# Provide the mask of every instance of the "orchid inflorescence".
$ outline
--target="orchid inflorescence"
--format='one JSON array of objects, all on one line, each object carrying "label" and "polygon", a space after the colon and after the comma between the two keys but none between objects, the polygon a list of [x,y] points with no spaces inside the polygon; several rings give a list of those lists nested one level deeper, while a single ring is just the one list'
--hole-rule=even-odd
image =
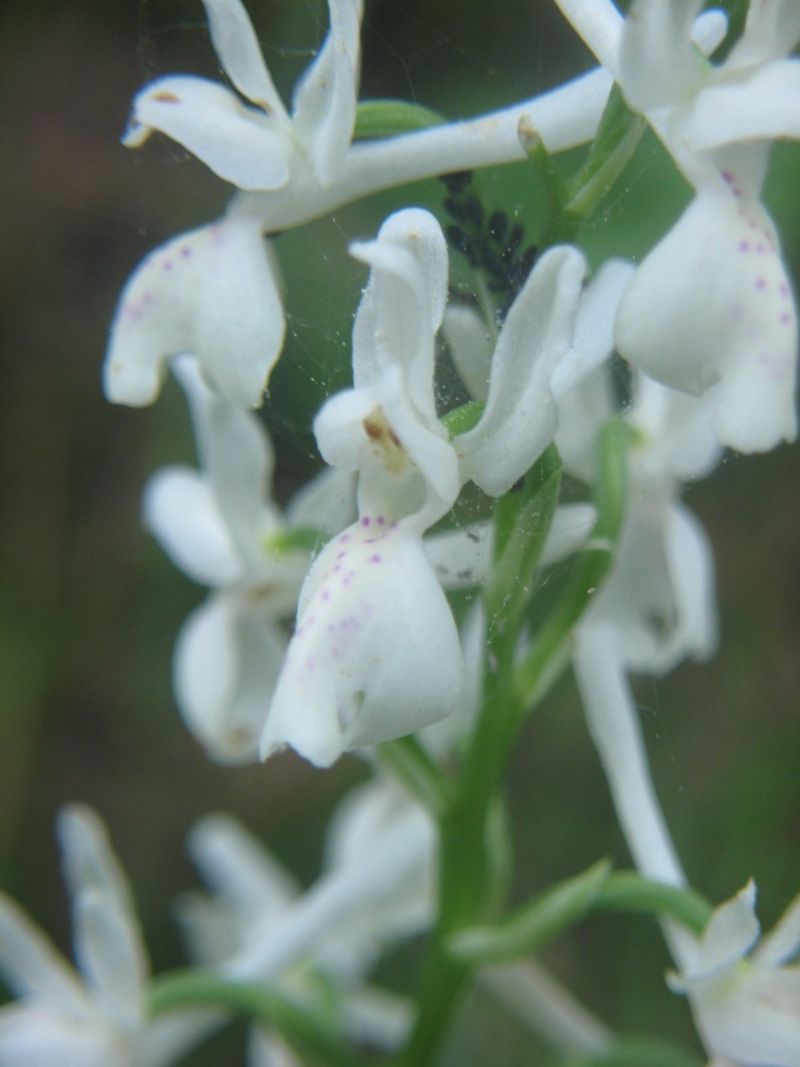
[{"label": "orchid inflorescence", "polygon": [[[329,0],[330,32],[286,106],[275,87],[241,0],[204,0],[211,40],[231,87],[186,75],[162,77],[137,94],[125,143],[135,148],[157,132],[179,143],[235,190],[224,217],[172,239],[145,258],[125,287],[114,318],[103,378],[109,400],[136,407],[155,402],[168,371],[184,391],[197,447],[197,465],[160,469],[144,489],[144,523],[172,560],[209,593],[180,629],[174,655],[174,695],[185,724],[212,760],[238,767],[290,748],[320,769],[356,752],[370,777],[334,812],[321,877],[305,892],[262,845],[227,815],[202,818],[188,844],[209,891],[184,897],[177,910],[194,966],[171,976],[152,977],[128,885],[98,816],[80,805],[65,808],[57,821],[76,934],[74,969],[9,898],[0,898],[0,968],[17,1000],[0,1010],[0,1064],[151,1065],[175,1063],[233,1016],[249,1019],[251,1064],[435,1063],[465,992],[478,981],[521,1017],[565,1063],[634,1063],[630,1047],[530,958],[547,941],[603,907],[655,913],[675,962],[668,988],[687,997],[708,1060],[717,1067],[800,1067],[800,899],[760,944],[753,882],[715,909],[689,886],[652,783],[631,687],[631,675],[661,676],[687,658],[709,658],[718,643],[711,541],[681,493],[720,464],[725,449],[762,453],[796,437],[797,313],[777,231],[761,199],[771,143],[800,134],[800,6],[792,0],[751,0],[743,30],[720,63],[712,57],[729,32],[725,15],[694,0],[635,0],[624,18],[609,0],[556,0],[600,64],[586,76],[498,112],[455,123],[403,102],[358,102],[361,0]],[[441,177],[439,214],[406,202],[349,253],[369,273],[352,326],[352,386],[325,399],[312,430],[324,467],[282,507],[273,498],[274,446],[259,413],[287,333],[276,234],[329,214],[343,204],[427,177]],[[509,844],[500,783],[523,722],[570,664],[636,870],[615,873],[603,862],[511,911],[504,891]],[[579,234],[620,176],[648,125],[692,188],[691,203],[638,265],[617,257],[590,265]],[[481,168],[525,160],[547,191],[547,217],[537,230],[479,195],[472,185]],[[387,947],[422,933],[427,946],[416,999],[390,989],[370,973]],[[642,1042],[641,1063],[695,1063],[690,1054]],[[555,156],[590,144],[583,166],[566,179]],[[544,611],[537,596],[554,563],[570,559]],[[586,489],[582,501],[561,501],[561,472]],[[438,388],[445,361],[456,386]]]}]

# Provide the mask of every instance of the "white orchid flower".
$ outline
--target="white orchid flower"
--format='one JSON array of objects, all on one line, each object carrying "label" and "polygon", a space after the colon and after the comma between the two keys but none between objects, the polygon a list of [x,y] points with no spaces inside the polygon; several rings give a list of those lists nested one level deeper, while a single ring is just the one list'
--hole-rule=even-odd
[{"label": "white orchid flower", "polygon": [[695,942],[680,973],[668,976],[671,988],[688,996],[697,1026],[707,1050],[714,1058],[715,1067],[800,1067],[800,898],[795,898],[772,933],[758,941],[760,929],[755,913],[756,886],[750,881],[738,894],[715,910],[701,938]]},{"label": "white orchid flower", "polygon": [[[705,535],[695,517],[679,501],[682,483],[706,475],[718,461],[721,452],[711,427],[710,400],[688,397],[635,372],[632,382],[632,400],[624,418],[630,429],[627,510],[612,572],[588,611],[582,624],[609,623],[617,637],[620,659],[627,669],[660,674],[670,669],[687,653],[705,659],[713,650],[716,632],[713,589],[713,558]],[[553,389],[558,400],[560,420],[555,440],[567,470],[590,484],[593,480],[598,435],[604,423],[616,413],[608,359],[613,350],[613,325],[634,268],[623,261],[611,260],[602,267],[584,294],[576,321],[573,345],[553,376]]]},{"label": "white orchid flower", "polygon": [[371,265],[371,276],[356,318],[353,349],[354,388],[329,400],[316,418],[315,431],[322,456],[334,467],[359,472],[359,520],[326,547],[314,564],[301,593],[297,623],[262,739],[263,756],[288,743],[313,762],[327,766],[344,751],[414,732],[447,715],[456,704],[463,684],[463,662],[453,616],[421,540],[426,530],[450,509],[467,478],[494,495],[506,491],[530,466],[552,438],[557,415],[546,383],[552,362],[567,350],[584,267],[582,256],[569,248],[555,248],[543,257],[510,312],[495,353],[484,414],[475,428],[451,442],[437,417],[434,384],[435,343],[447,299],[448,268],[446,244],[439,223],[425,211],[410,208],[387,219],[374,243],[354,245],[353,254]]},{"label": "white orchid flower", "polygon": [[584,19],[580,4],[563,0],[561,6],[598,55],[604,55],[630,106],[645,115],[693,188],[696,196],[674,227],[641,264],[620,308],[616,334],[619,352],[655,379],[697,396],[713,390],[713,426],[721,442],[743,452],[765,451],[796,436],[795,386],[797,346],[797,316],[776,230],[760,199],[771,141],[800,135],[800,59],[786,58],[800,39],[800,16],[796,5],[779,0],[751,0],[744,33],[721,65],[708,64],[694,45],[710,54],[724,34],[725,20],[721,12],[708,12],[695,21],[703,0],[637,0],[622,27],[602,2],[582,5],[602,13],[594,26]]},{"label": "white orchid flower", "polygon": [[212,896],[189,895],[180,902],[180,917],[196,960],[235,980],[276,982],[299,1001],[313,1002],[320,975],[328,978],[327,989],[335,991],[344,1027],[351,1036],[393,1049],[404,1035],[409,1019],[405,1002],[365,983],[363,978],[387,945],[425,930],[433,919],[435,834],[430,818],[389,780],[378,779],[349,793],[335,812],[328,834],[325,870],[315,885],[302,893],[264,848],[234,821],[220,814],[199,822],[190,839],[191,854],[212,890]]},{"label": "white orchid flower", "polygon": [[159,392],[169,359],[184,354],[196,356],[205,379],[223,398],[244,408],[260,406],[269,375],[283,344],[285,327],[276,262],[256,220],[232,212],[221,220],[175,238],[150,253],[137,269],[122,292],[114,318],[104,369],[104,390],[109,401],[137,407],[153,403]]},{"label": "white orchid flower", "polygon": [[174,466],[158,472],[147,486],[144,502],[145,522],[177,565],[195,581],[213,588],[210,597],[184,623],[176,647],[174,674],[177,701],[187,724],[213,758],[226,762],[246,762],[256,758],[258,741],[286,647],[281,621],[294,613],[298,594],[310,561],[310,548],[288,547],[281,541],[292,527],[307,526],[329,534],[341,528],[352,516],[353,494],[347,478],[330,472],[299,494],[283,517],[269,497],[274,459],[270,442],[258,418],[218,397],[203,382],[196,361],[184,356],[175,362],[175,372],[189,399],[200,454],[201,470]]},{"label": "white orchid flower", "polygon": [[0,895],[0,972],[18,999],[0,1009],[0,1063],[5,1067],[48,1067],[59,1062],[74,1067],[157,1067],[174,1062],[199,1041],[218,1016],[215,1012],[180,1011],[151,1022],[146,1016],[148,965],[126,878],[112,852],[103,824],[92,811],[77,805],[62,809],[57,823],[64,862],[64,872],[71,898],[77,971],[72,967],[11,899]]},{"label": "white orchid flower", "polygon": [[[359,64],[360,0],[331,0],[329,37],[296,89],[293,116],[287,114],[263,60],[253,28],[239,0],[204,0],[211,37],[222,66],[237,91],[195,76],[169,76],[152,83],[135,98],[131,124],[123,143],[138,147],[157,129],[182,144],[222,177],[243,189],[277,190],[292,182],[326,188],[337,172],[349,147],[355,115]],[[169,241],[145,258],[124,289],[114,319],[104,373],[105,393],[111,401],[136,406],[150,404],[158,394],[167,360],[184,352],[198,357],[207,382],[227,399],[244,407],[258,407],[284,340],[285,324],[276,266],[262,235],[262,220],[235,206],[223,219]],[[242,105],[239,94],[256,106]]]},{"label": "white orchid flower", "polygon": [[627,669],[659,675],[670,670],[687,655],[706,660],[716,647],[716,622],[713,553],[700,523],[679,499],[683,481],[703,476],[715,465],[721,454],[710,426],[708,403],[673,391],[639,375],[635,380],[634,400],[627,421],[636,434],[630,444],[628,506],[612,572],[586,614],[583,626],[599,621],[610,623],[617,637],[620,656]]},{"label": "white orchid flower", "polygon": [[[240,0],[204,0],[210,35],[222,67],[236,91],[198,77],[167,75],[143,89],[134,100],[132,120],[123,143],[137,148],[156,130],[167,134],[208,165],[219,176],[244,190],[274,190],[287,185],[296,169],[310,168],[321,185],[329,185],[349,147],[355,118],[362,0],[329,0],[330,30],[324,45],[295,90],[293,111],[290,117],[275,88],[252,25]],[[240,103],[243,96],[251,106]]]}]

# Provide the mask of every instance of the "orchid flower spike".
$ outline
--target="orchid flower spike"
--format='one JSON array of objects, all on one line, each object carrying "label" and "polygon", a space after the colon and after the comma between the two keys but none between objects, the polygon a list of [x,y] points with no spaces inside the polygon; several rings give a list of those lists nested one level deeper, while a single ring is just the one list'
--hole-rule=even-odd
[{"label": "orchid flower spike", "polygon": [[772,932],[759,940],[760,927],[755,913],[756,888],[751,880],[738,894],[715,910],[701,938],[696,941],[679,974],[671,974],[668,979],[671,988],[688,996],[697,1025],[707,1050],[714,1058],[714,1067],[800,1067],[800,902],[800,897],[795,899]]},{"label": "orchid flower spike", "polygon": [[0,1063],[9,1067],[63,1063],[75,1067],[157,1067],[175,1062],[200,1040],[217,1016],[217,1012],[178,1011],[151,1022],[147,1015],[148,965],[126,878],[114,854],[100,819],[89,809],[76,805],[61,810],[57,823],[66,879],[71,898],[77,970],[72,967],[13,901],[0,894],[0,971],[17,1000],[0,1008]]},{"label": "orchid flower spike", "polygon": [[[207,164],[212,171],[239,188],[249,190],[272,190],[282,188],[300,171],[309,167],[316,181],[324,187],[331,182],[349,147],[355,118],[362,0],[329,0],[330,30],[324,45],[295,90],[293,110],[290,117],[272,81],[251,22],[240,0],[204,0],[211,39],[223,68],[234,89],[192,76],[167,76],[152,83],[135,97],[132,119],[123,143],[138,148],[155,130],[165,133]],[[250,104],[239,102],[243,96]]]},{"label": "orchid flower spike", "polygon": [[[619,353],[659,381],[695,395],[713,392],[713,425],[720,442],[743,452],[765,451],[796,436],[795,386],[798,332],[796,311],[775,228],[760,199],[772,141],[800,136],[800,59],[787,57],[800,39],[800,8],[783,0],[751,0],[744,32],[723,63],[713,66],[702,57],[715,49],[726,29],[723,13],[710,11],[696,19],[703,0],[637,0],[620,30],[616,49],[609,46],[611,19],[597,35],[597,53],[609,57],[629,106],[644,114],[695,191],[694,199],[676,224],[641,264],[620,308],[616,334]],[[565,12],[594,48],[595,28],[582,20],[581,5],[561,0]]]},{"label": "orchid flower spike", "polygon": [[352,476],[328,471],[296,496],[283,516],[269,497],[274,460],[271,443],[257,417],[219,398],[203,382],[196,360],[182,356],[173,367],[190,404],[202,470],[173,466],[157,472],[148,484],[144,500],[144,520],[173,561],[190,577],[213,590],[205,603],[191,614],[181,630],[175,651],[174,680],[177,702],[187,724],[215,760],[238,764],[256,759],[258,740],[287,645],[280,621],[293,614],[301,585],[310,562],[309,536],[292,542],[291,530],[328,537],[348,523],[354,511]]}]

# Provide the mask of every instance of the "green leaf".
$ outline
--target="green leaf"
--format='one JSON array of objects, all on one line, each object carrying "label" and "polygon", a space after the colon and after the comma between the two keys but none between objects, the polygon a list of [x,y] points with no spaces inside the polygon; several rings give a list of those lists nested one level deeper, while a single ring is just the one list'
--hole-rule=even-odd
[{"label": "green leaf", "polygon": [[281,555],[288,555],[295,552],[317,553],[321,549],[328,539],[327,535],[322,531],[313,527],[299,526],[270,533],[265,540],[265,546],[268,551]]},{"label": "green leaf", "polygon": [[619,872],[609,878],[594,904],[594,910],[620,912],[640,912],[673,919],[685,926],[698,935],[702,934],[713,910],[712,905],[694,890],[667,885],[650,880],[634,872]]},{"label": "green leaf", "polygon": [[527,474],[519,491],[511,491],[497,501],[495,512],[494,564],[485,591],[486,611],[489,629],[489,642],[497,652],[500,645],[506,650],[516,645],[516,638],[525,607],[533,592],[535,571],[549,531],[558,501],[561,471],[560,459],[554,446],[550,446]]},{"label": "green leaf", "polygon": [[566,213],[581,221],[591,215],[610,191],[631,159],[646,128],[646,121],[629,109],[618,86],[614,85],[610,94],[595,138],[585,164],[570,182],[565,207]]},{"label": "green leaf", "polygon": [[507,920],[494,926],[473,927],[459,932],[451,938],[449,947],[452,954],[475,965],[508,962],[537,951],[550,941],[581,920],[591,909],[609,876],[610,862],[603,859],[581,874],[545,890]]},{"label": "green leaf", "polygon": [[594,496],[598,517],[586,548],[580,553],[568,585],[517,669],[517,685],[521,704],[525,709],[537,703],[568,660],[570,635],[610,570],[623,518],[627,475],[627,443],[629,431],[620,420],[612,420],[604,426],[599,439],[598,472]]},{"label": "green leaf", "polygon": [[446,120],[439,114],[427,108],[401,100],[380,99],[360,102],[357,108],[353,138],[355,140],[381,139],[445,124]]},{"label": "green leaf", "polygon": [[442,417],[441,421],[451,440],[458,435],[468,432],[477,425],[484,412],[485,405],[478,401],[470,401],[452,410]]}]

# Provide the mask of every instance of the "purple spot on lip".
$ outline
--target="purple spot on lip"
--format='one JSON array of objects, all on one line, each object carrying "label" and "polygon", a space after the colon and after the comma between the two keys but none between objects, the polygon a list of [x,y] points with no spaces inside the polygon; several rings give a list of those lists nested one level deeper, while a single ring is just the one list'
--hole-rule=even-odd
[{"label": "purple spot on lip", "polygon": [[766,251],[766,247],[762,244],[758,243],[755,247],[756,252],[762,254]]},{"label": "purple spot on lip", "polygon": [[750,247],[750,243],[746,240],[739,241],[738,250],[742,252],[747,252]]},{"label": "purple spot on lip", "polygon": [[180,250],[180,254],[182,258],[187,258],[191,257],[192,253],[191,247],[187,246],[183,246]]},{"label": "purple spot on lip", "polygon": [[321,599],[325,602],[330,601],[330,590],[324,589],[321,595]]},{"label": "purple spot on lip", "polygon": [[340,551],[336,556],[336,559],[339,560],[345,557],[348,554],[344,551]]},{"label": "purple spot on lip", "polygon": [[349,542],[350,538],[350,533],[343,533],[338,539],[339,543],[344,543]]},{"label": "purple spot on lip", "polygon": [[756,282],[756,289],[762,290],[766,289],[767,283],[765,277],[759,277]]},{"label": "purple spot on lip", "polygon": [[163,264],[163,270],[167,272],[171,271],[173,267],[173,264],[171,260],[166,260]]},{"label": "purple spot on lip", "polygon": [[782,297],[787,297],[789,294],[788,286],[784,283],[781,283],[779,287],[779,292]]},{"label": "purple spot on lip", "polygon": [[380,563],[382,557],[377,553],[372,555],[369,559],[369,563]]},{"label": "purple spot on lip", "polygon": [[384,516],[380,515],[379,515],[376,520],[377,524],[379,525],[383,525],[385,524],[385,520]]},{"label": "purple spot on lip", "polygon": [[371,523],[371,521],[370,517],[366,516],[361,519],[361,525],[364,527],[369,527]]},{"label": "purple spot on lip", "polygon": [[780,322],[785,325],[788,325],[792,320],[792,316],[787,312],[783,312],[780,316]]}]

